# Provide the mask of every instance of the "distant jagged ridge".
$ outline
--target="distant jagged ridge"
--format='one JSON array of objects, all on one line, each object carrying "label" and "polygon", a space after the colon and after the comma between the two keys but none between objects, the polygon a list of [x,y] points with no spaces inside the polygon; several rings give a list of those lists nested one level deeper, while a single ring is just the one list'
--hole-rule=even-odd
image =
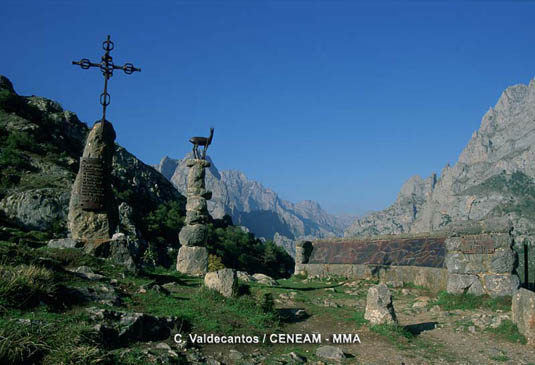
[{"label": "distant jagged ridge", "polygon": [[[341,236],[348,224],[347,220],[328,214],[314,201],[306,200],[295,204],[281,199],[276,193],[256,181],[248,179],[242,172],[233,170],[225,171],[219,171],[208,156],[212,166],[206,170],[206,187],[213,192],[213,198],[208,202],[210,214],[215,218],[221,218],[227,214],[231,216],[234,224],[242,225],[258,236],[273,240],[284,247],[292,254],[294,250],[294,241],[299,238],[308,237],[320,238],[336,236]],[[173,159],[165,156],[158,165],[154,166],[159,172],[172,182],[182,194],[186,191],[187,169],[185,160],[191,157],[189,153],[184,159]]]},{"label": "distant jagged ridge", "polygon": [[453,166],[446,165],[438,180],[435,174],[425,180],[413,175],[404,185],[395,203],[383,211],[375,212],[355,221],[345,232],[345,236],[365,236],[381,234],[412,232],[427,232],[442,229],[456,221],[481,219],[508,216],[518,232],[532,232],[535,227],[535,81],[531,80],[529,85],[520,84],[509,87],[502,94],[494,108],[491,107],[483,117],[479,130],[474,132],[469,142],[460,155],[457,163]]}]

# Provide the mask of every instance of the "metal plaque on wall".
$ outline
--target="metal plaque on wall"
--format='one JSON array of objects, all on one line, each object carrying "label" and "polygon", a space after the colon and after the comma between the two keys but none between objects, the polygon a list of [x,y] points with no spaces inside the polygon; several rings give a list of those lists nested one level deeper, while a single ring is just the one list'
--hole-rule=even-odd
[{"label": "metal plaque on wall", "polygon": [[80,205],[83,210],[92,211],[100,211],[105,209],[105,192],[104,169],[101,159],[82,157],[80,163],[81,184],[80,195]]},{"label": "metal plaque on wall", "polygon": [[495,252],[494,245],[494,241],[491,236],[485,235],[476,235],[474,236],[463,237],[461,241],[461,251],[465,254],[491,254]]}]

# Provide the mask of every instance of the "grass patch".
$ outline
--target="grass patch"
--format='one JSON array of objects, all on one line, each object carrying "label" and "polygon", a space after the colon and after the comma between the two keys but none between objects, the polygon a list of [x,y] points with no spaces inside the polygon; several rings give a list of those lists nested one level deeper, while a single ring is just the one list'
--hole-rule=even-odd
[{"label": "grass patch", "polygon": [[356,311],[353,317],[353,320],[358,328],[359,328],[367,324],[368,322],[369,321],[364,318],[364,312],[362,311]]},{"label": "grass patch", "polygon": [[480,308],[486,308],[494,311],[501,310],[509,310],[511,305],[511,296],[496,297],[494,298],[487,295],[479,296],[471,294],[451,294],[444,291],[439,292],[436,300],[430,302],[429,306],[439,305],[444,310],[454,310],[458,309],[463,310],[472,310]]},{"label": "grass patch", "polygon": [[49,351],[51,347],[46,341],[51,331],[49,327],[34,325],[27,325],[11,320],[0,320],[0,363],[6,364],[25,363],[36,363],[41,361],[45,353]]},{"label": "grass patch", "polygon": [[131,302],[127,302],[127,306],[136,311],[142,311],[157,316],[175,316],[183,319],[184,327],[199,333],[215,333],[229,335],[239,335],[245,332],[259,334],[267,330],[273,331],[279,328],[279,321],[278,314],[272,307],[268,308],[265,304],[249,295],[243,295],[236,298],[226,298],[214,291],[203,288],[185,288],[183,293],[166,295],[150,290],[143,294],[133,294]]},{"label": "grass patch", "polygon": [[491,356],[490,359],[495,361],[504,362],[508,361],[511,359],[508,356],[504,355],[498,355],[496,356]]},{"label": "grass patch", "polygon": [[496,328],[486,328],[486,332],[492,333],[501,338],[508,341],[513,343],[517,343],[526,344],[527,342],[526,338],[518,331],[518,326],[510,320],[503,320],[500,325]]},{"label": "grass patch", "polygon": [[54,273],[48,269],[34,265],[22,265],[15,266],[5,265],[0,265],[0,304],[7,307],[16,308],[29,308],[38,304],[41,300],[45,299],[55,291]]},{"label": "grass patch", "polygon": [[0,319],[0,363],[4,364],[31,363],[39,363],[47,365],[58,364],[92,364],[101,363],[104,358],[103,352],[98,349],[98,343],[91,337],[91,328],[87,323],[85,314],[75,314],[69,313],[55,314],[44,311],[31,312],[31,319]]},{"label": "grass patch", "polygon": [[382,324],[380,325],[374,325],[370,327],[371,330],[384,337],[391,343],[400,349],[406,349],[411,340],[413,340],[415,336],[403,327],[397,324]]}]

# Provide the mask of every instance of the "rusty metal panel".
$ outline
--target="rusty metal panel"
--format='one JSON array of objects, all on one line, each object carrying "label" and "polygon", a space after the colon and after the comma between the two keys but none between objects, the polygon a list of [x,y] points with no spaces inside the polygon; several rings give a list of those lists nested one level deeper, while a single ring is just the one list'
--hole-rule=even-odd
[{"label": "rusty metal panel", "polygon": [[101,211],[105,209],[105,177],[103,164],[101,160],[97,158],[92,158],[82,157],[80,163],[81,184],[80,195],[80,205],[83,210],[90,211]]},{"label": "rusty metal panel", "polygon": [[461,251],[465,254],[491,254],[495,251],[493,238],[489,235],[477,235],[473,236],[467,236],[462,238],[461,243]]},{"label": "rusty metal panel", "polygon": [[313,248],[311,256],[308,263],[315,264],[360,264],[383,265],[414,266],[435,267],[444,267],[444,262],[446,251],[444,242],[445,238],[395,238],[383,240],[353,240],[343,238],[333,241],[317,241],[313,243]]}]

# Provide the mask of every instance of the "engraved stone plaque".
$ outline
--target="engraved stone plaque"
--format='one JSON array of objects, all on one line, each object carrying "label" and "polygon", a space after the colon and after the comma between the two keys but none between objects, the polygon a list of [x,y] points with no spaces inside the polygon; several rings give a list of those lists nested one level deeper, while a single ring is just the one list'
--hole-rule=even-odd
[{"label": "engraved stone plaque", "polygon": [[444,261],[446,253],[445,238],[409,238],[375,239],[360,239],[342,238],[334,240],[321,240],[313,242],[313,247],[311,255],[308,261],[309,264],[355,264],[378,265],[413,266],[435,267],[440,268],[444,266]]},{"label": "engraved stone plaque", "polygon": [[475,235],[473,236],[463,237],[461,241],[461,251],[465,254],[490,254],[494,253],[494,241],[491,236],[487,235]]},{"label": "engraved stone plaque", "polygon": [[82,157],[80,163],[81,184],[80,195],[80,204],[82,209],[88,211],[98,211],[105,210],[105,191],[104,170],[102,161],[97,158],[92,158]]}]

